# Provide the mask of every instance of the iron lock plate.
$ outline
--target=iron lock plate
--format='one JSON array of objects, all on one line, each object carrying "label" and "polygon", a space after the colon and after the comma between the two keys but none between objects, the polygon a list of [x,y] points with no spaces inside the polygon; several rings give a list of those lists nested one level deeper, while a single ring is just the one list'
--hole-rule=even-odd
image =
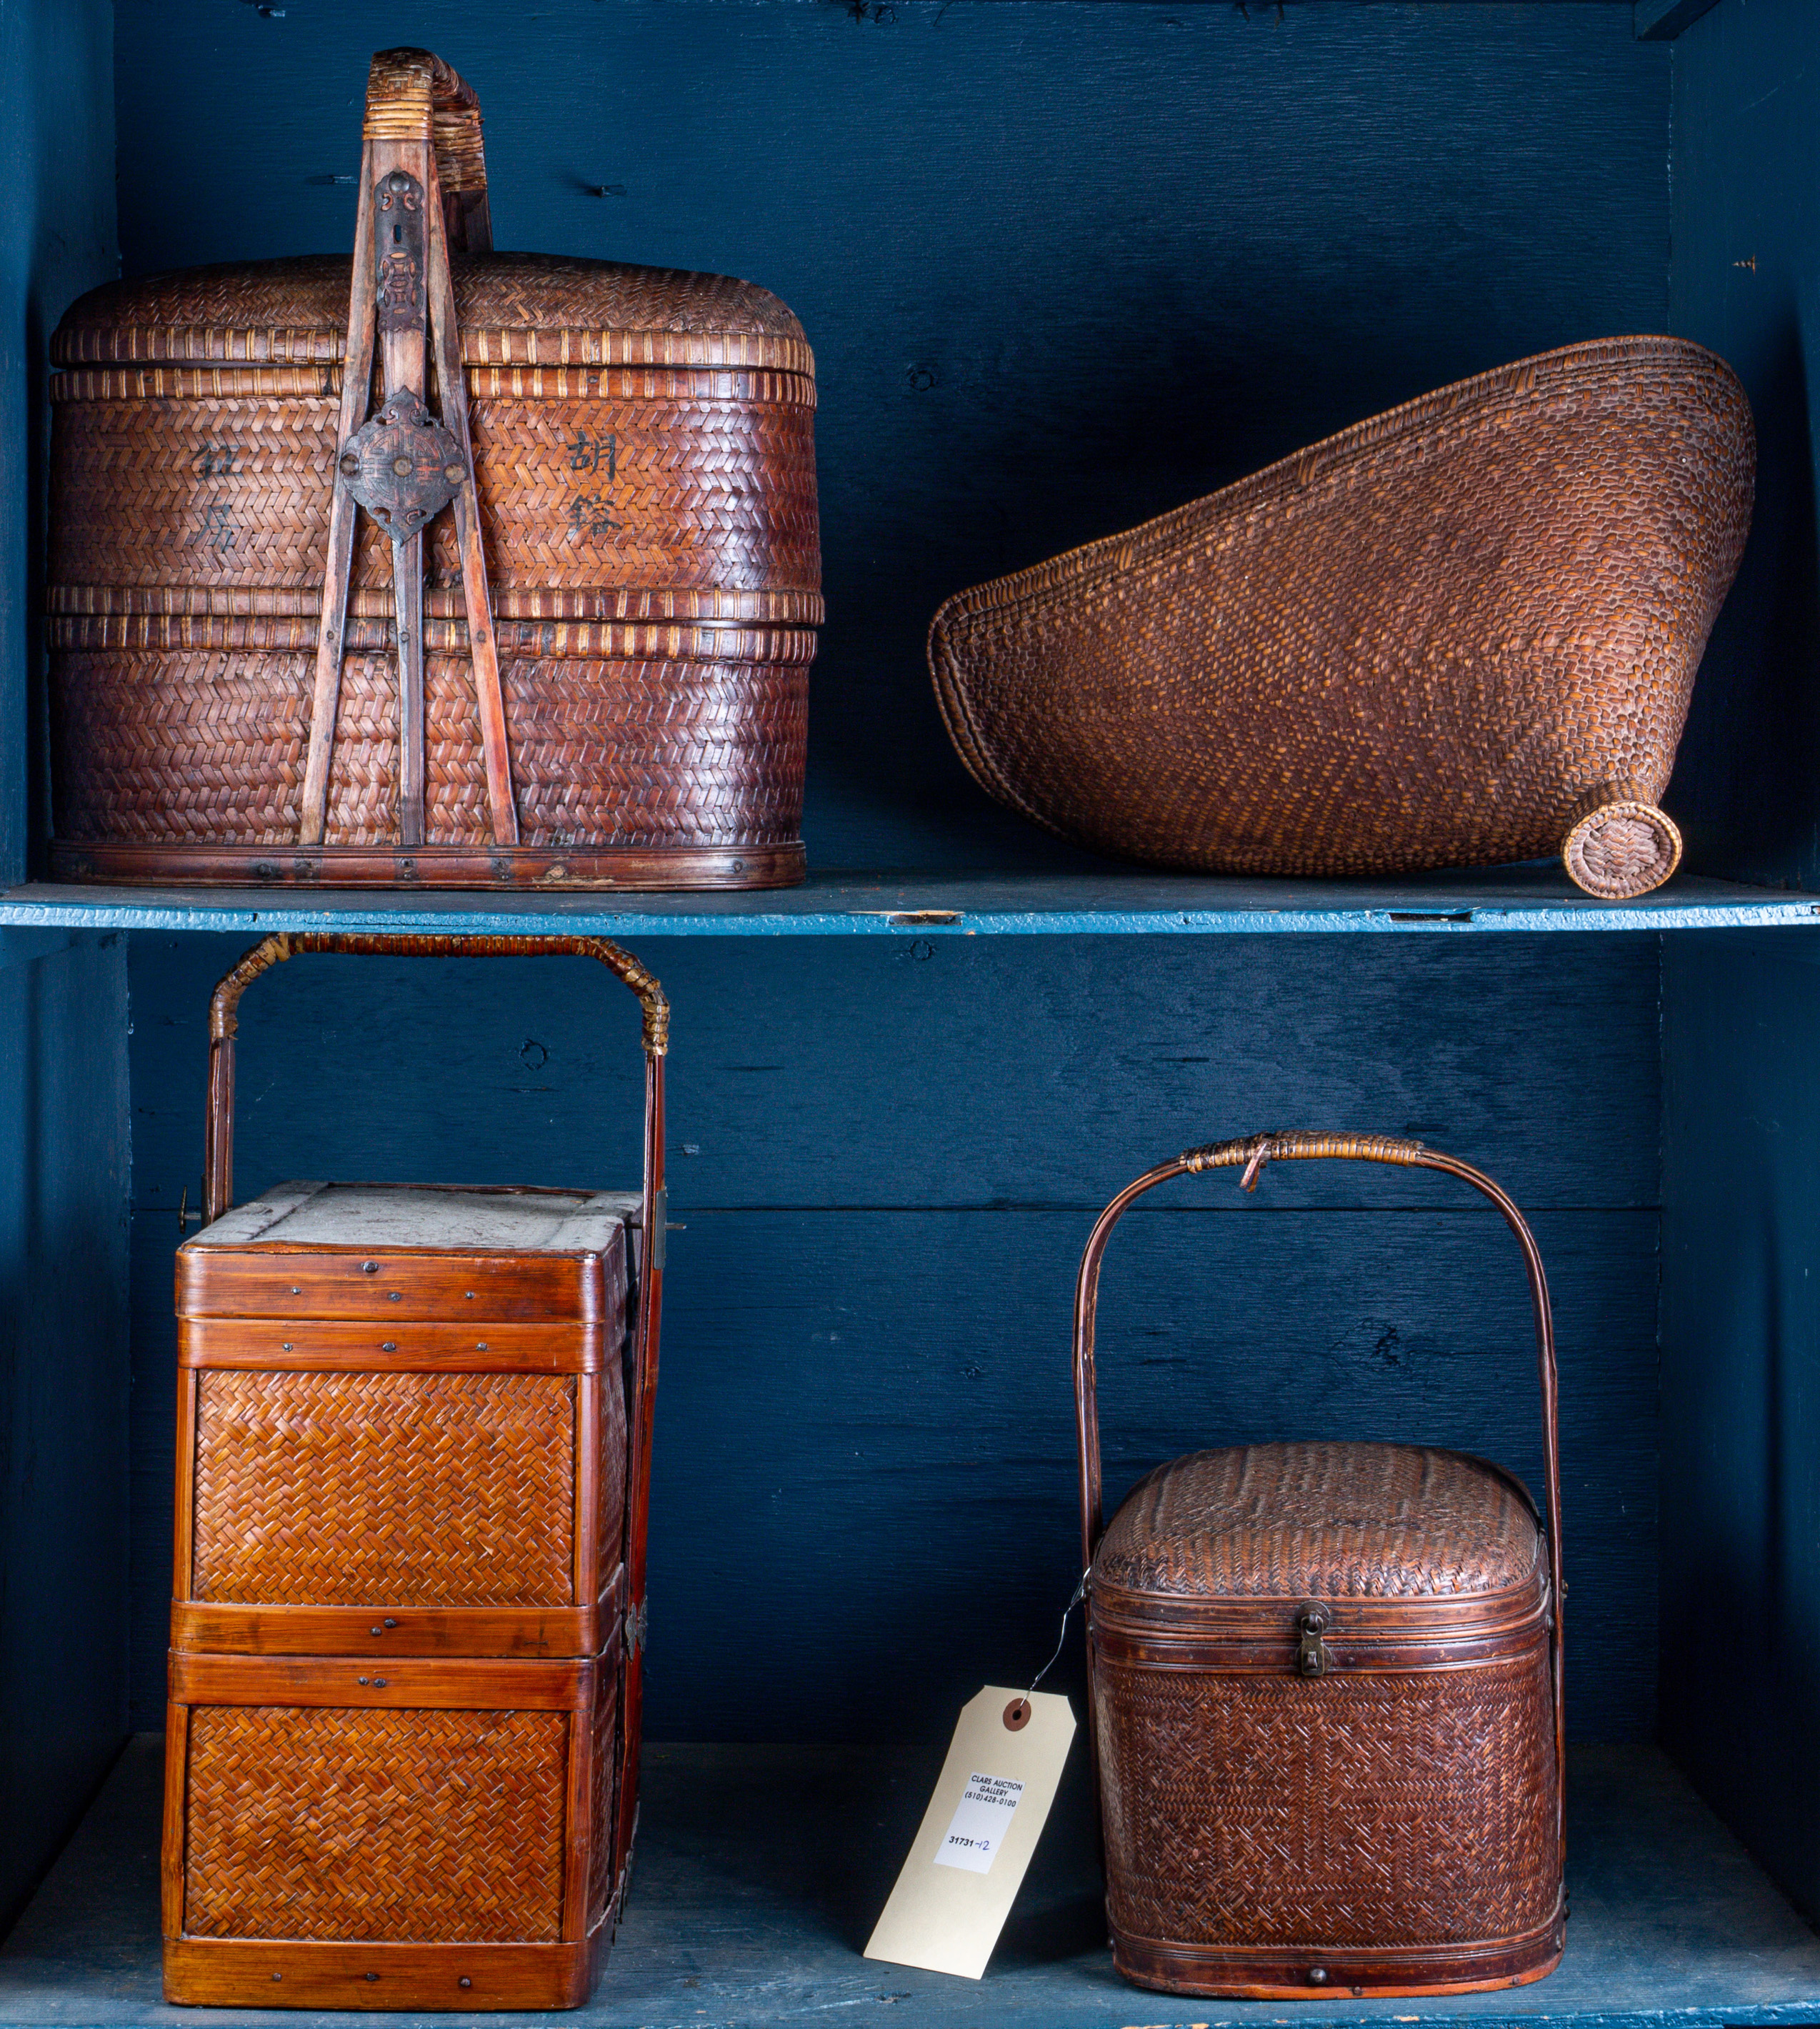
[{"label": "iron lock plate", "polygon": [[468,475],[462,447],[451,432],[429,414],[420,398],[407,389],[396,391],[362,428],[345,441],[338,461],[340,476],[355,501],[397,542],[417,534],[454,496]]}]

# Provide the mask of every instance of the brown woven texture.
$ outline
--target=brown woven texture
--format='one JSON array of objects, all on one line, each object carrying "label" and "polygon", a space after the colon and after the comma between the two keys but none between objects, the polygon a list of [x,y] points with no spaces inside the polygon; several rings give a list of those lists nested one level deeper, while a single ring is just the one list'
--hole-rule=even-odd
[{"label": "brown woven texture", "polygon": [[[452,256],[451,266],[464,360],[470,363],[585,358],[578,348],[584,337],[599,344],[607,334],[636,347],[627,361],[656,364],[719,364],[710,349],[731,341],[769,340],[779,351],[769,359],[739,349],[728,363],[811,370],[802,326],[788,307],[768,291],[732,277],[558,256],[506,252]],[[76,299],[52,337],[53,365],[162,360],[339,361],[344,355],[350,268],[348,257],[307,256],[251,263],[219,264],[105,285]],[[695,350],[664,343],[684,338],[704,342]],[[607,362],[604,351],[585,363]]]},{"label": "brown woven texture", "polygon": [[1535,1519],[1512,1486],[1477,1461],[1450,1452],[1396,1445],[1332,1442],[1264,1445],[1194,1452],[1152,1471],[1128,1496],[1102,1540],[1095,1560],[1095,1588],[1198,1597],[1394,1598],[1456,1595],[1500,1589],[1533,1579],[1542,1549]]},{"label": "brown woven texture", "polygon": [[[549,656],[503,663],[507,718],[523,841],[565,849],[595,837],[748,845],[788,842],[799,825],[807,707],[807,662],[602,661]],[[71,652],[60,657],[52,714],[54,818],[61,838],[280,844],[296,838],[309,729],[311,662],[307,652]],[[330,844],[382,843],[397,836],[398,692],[389,661],[351,652],[343,668],[327,840]],[[489,836],[480,732],[466,659],[430,653],[425,666],[429,836],[437,841],[485,843]]]},{"label": "brown woven texture", "polygon": [[[1186,870],[1283,875],[1365,875],[1560,854],[1585,798],[1653,805],[1667,782],[1706,639],[1737,569],[1750,521],[1755,445],[1744,391],[1722,360],[1681,339],[1634,337],[1570,347],[1461,383],[1365,423],[1151,523],[950,599],[931,625],[930,667],[950,736],[980,785],[1025,816],[1092,848]],[[1568,871],[1596,893],[1635,894],[1659,883],[1679,857],[1679,837],[1626,809],[1614,842],[1566,855]]]},{"label": "brown woven texture", "polygon": [[[454,285],[521,845],[538,849],[791,847],[799,833],[810,663],[821,615],[814,445],[814,363],[795,317],[767,292],[728,278],[527,255],[455,255]],[[347,317],[349,262],[323,258],[205,269],[98,289],[72,308],[57,338],[53,448],[50,612],[51,686],[54,828],[60,841],[269,848],[298,841]],[[331,846],[397,844],[398,740],[390,543],[360,517],[324,841]],[[487,846],[494,838],[452,517],[441,514],[426,542],[426,844]]]},{"label": "brown woven texture", "polygon": [[562,1926],[569,1715],[562,1712],[202,1706],[190,1715],[183,1926],[191,1936],[284,1939],[539,1942],[558,1938]]},{"label": "brown woven texture", "polygon": [[[611,1377],[602,1385],[601,1467],[598,1478],[598,1513],[599,1568],[602,1582],[609,1580],[623,1559],[625,1548],[627,1487],[625,1471],[628,1439],[624,1385],[615,1385]],[[667,1041],[667,1003],[664,1004],[659,1045]]]},{"label": "brown woven texture", "polygon": [[1098,1662],[1095,1689],[1110,1923],[1120,1936],[1212,1946],[1441,1946],[1522,1934],[1548,1922],[1559,1884],[1552,1722],[1545,1660],[1388,1675],[1347,1671],[1310,1682],[1288,1675],[1221,1675]]},{"label": "brown woven texture", "polygon": [[[806,403],[579,395],[494,398],[473,387],[471,417],[489,573],[496,591],[617,590],[620,586],[814,592],[819,580],[811,408]],[[54,412],[53,458],[57,488],[50,563],[54,600],[69,598],[67,588],[321,588],[336,433],[336,401],[311,397],[70,401]],[[363,516],[354,551],[354,584],[390,590],[390,542]],[[461,573],[449,516],[432,525],[428,582],[437,589],[458,587]]]},{"label": "brown woven texture", "polygon": [[592,1718],[592,1823],[588,1860],[587,1923],[590,1931],[609,1913],[614,1890],[613,1827],[619,1716],[619,1671],[603,1667],[597,1671],[595,1699]]},{"label": "brown woven texture", "polygon": [[[213,1371],[200,1374],[195,1462],[194,1598],[250,1604],[384,1604],[398,1606],[569,1604],[573,1598],[576,1387],[571,1377],[527,1374]],[[608,1430],[606,1474],[623,1495],[623,1433]]]}]

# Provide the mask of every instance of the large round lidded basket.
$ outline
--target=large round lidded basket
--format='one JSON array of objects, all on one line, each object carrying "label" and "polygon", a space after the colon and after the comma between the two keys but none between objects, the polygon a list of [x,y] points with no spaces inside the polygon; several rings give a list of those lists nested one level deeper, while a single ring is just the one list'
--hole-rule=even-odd
[{"label": "large round lidded basket", "polygon": [[1636,336],[1568,347],[1460,383],[1377,417],[1155,521],[950,598],[931,625],[929,664],[947,728],[965,764],[987,792],[1036,822],[1093,849],[1187,870],[1260,875],[1378,875],[1561,855],[1573,880],[1593,896],[1621,900],[1658,887],[1680,861],[1680,833],[1660,807],[1706,640],[1739,565],[1750,522],[1755,448],[1747,399],[1725,362],[1686,340]]},{"label": "large round lidded basket", "polygon": [[491,251],[477,105],[458,76],[424,51],[396,50],[373,59],[354,255],[217,267],[111,285],[80,299],[54,336],[49,592],[54,874],[98,881],[491,887],[743,888],[797,881],[808,677],[821,613],[813,430],[814,362],[795,316],[765,290],[717,276]]}]

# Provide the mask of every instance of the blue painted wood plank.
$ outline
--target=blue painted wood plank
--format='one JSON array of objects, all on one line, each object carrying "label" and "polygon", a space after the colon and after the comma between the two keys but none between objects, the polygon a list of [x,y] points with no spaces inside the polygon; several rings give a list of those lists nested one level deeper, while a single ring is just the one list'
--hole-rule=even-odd
[{"label": "blue painted wood plank", "polygon": [[[1658,1200],[1658,941],[1527,937],[1499,940],[880,939],[641,940],[671,997],[669,1188],[681,1208],[1099,1207],[1126,1180],[1178,1148],[1270,1126],[1358,1126],[1422,1139],[1488,1167],[1526,1207],[1653,1207]],[[295,1174],[614,1185],[636,1173],[640,1096],[636,1003],[602,968],[575,960],[309,958],[273,971],[250,990],[240,1011],[239,1185],[244,1197]],[[214,937],[134,937],[135,1202],[168,1238],[184,1190],[194,1209],[200,1164],[209,991],[240,945]],[[1169,1187],[1174,1204],[1460,1207],[1470,1196],[1451,1180],[1378,1165],[1279,1165],[1255,1200],[1244,1200],[1231,1173]]]},{"label": "blue painted wood plank", "polygon": [[[537,2029],[776,2029],[816,2020],[909,2029],[1118,2029],[1135,2021],[1167,2029],[1256,2029],[1256,2025],[1476,2025],[1476,2029],[1714,2029],[1820,2022],[1820,1943],[1659,1753],[1648,1748],[1575,1749],[1566,1782],[1568,1881],[1573,1909],[1561,1968],[1537,1986],[1496,1994],[1366,2001],[1343,1997],[1277,2004],[1178,1998],[1142,1992],[1118,1977],[1105,1943],[1084,1754],[1077,1744],[1057,1804],[993,1962],[980,1983],[863,1960],[858,1953],[923,1810],[942,1751],[658,1746],[646,1754],[637,1860],[628,1912],[595,1997],[573,2012],[517,2016]],[[0,2022],[6,2029],[183,2024],[195,2016],[160,2001],[156,1855],[161,1742],[136,1740],[83,1830],[0,1957]],[[393,2014],[398,2029],[481,2029],[499,2016]],[[221,2029],[271,2029],[274,2012],[215,2009]],[[350,2016],[283,2011],[297,2029],[350,2022]]]},{"label": "blue painted wood plank", "polygon": [[[66,927],[0,933],[0,1931],[11,1920],[87,1805],[123,1738],[126,1715],[127,1357],[124,1280],[130,1140],[127,1131],[124,940]],[[19,880],[28,866],[43,735],[36,574],[41,565],[46,417],[42,401],[47,334],[72,297],[116,273],[111,0],[33,0],[0,13],[0,880]]]},{"label": "blue painted wood plank", "polygon": [[1820,881],[1820,543],[1814,504],[1815,440],[1811,391],[1820,380],[1820,337],[1807,309],[1820,251],[1820,214],[1805,195],[1820,185],[1820,11],[1803,0],[1726,0],[1698,20],[1673,47],[1673,258],[1670,267],[1673,328],[1720,352],[1740,374],[1755,415],[1758,461],[1753,528],[1738,579],[1716,625],[1694,697],[1673,791],[1673,807],[1686,823],[1691,852],[1703,870],[1799,886]]},{"label": "blue painted wood plank", "polygon": [[9,933],[0,933],[0,1929],[15,1915],[92,1796],[124,1738],[127,1719],[129,1374],[126,1279],[130,1147],[127,1106],[127,982],[124,940],[81,936],[65,949],[6,951]]},{"label": "blue painted wood plank", "polygon": [[[654,1737],[883,1740],[932,1738],[979,1682],[1035,1671],[1053,1647],[1055,1619],[1078,1575],[1069,1330],[1073,1276],[1090,1215],[1010,1209],[1001,1213],[692,1213],[677,1244],[654,1485],[648,1715]],[[1108,1260],[1101,1344],[1108,1492],[1114,1499],[1150,1465],[1204,1445],[1320,1435],[1433,1441],[1494,1456],[1538,1484],[1540,1435],[1526,1294],[1507,1233],[1476,1213],[1204,1213],[1132,1215]],[[1543,1214],[1536,1225],[1555,1291],[1562,1340],[1565,1530],[1574,1593],[1567,1718],[1577,1738],[1646,1738],[1654,1725],[1655,1348],[1651,1289],[1657,1221],[1635,1213]],[[1058,1671],[1072,1681],[1077,1645]]]},{"label": "blue painted wood plank", "polygon": [[[1074,1259],[1099,1205],[1128,1178],[1175,1148],[1280,1120],[1355,1121],[1418,1135],[1483,1163],[1535,1212],[1554,1209],[1581,1344],[1600,1348],[1594,1392],[1573,1408],[1599,1430],[1616,1462],[1580,1525],[1586,1560],[1620,1575],[1587,1626],[1611,1672],[1576,1673],[1576,1719],[1597,1733],[1647,1730],[1650,1713],[1658,949],[1653,939],[1452,941],[906,939],[789,944],[691,939],[660,951],[674,1012],[669,1156],[675,1242],[660,1440],[683,1602],[660,1610],[673,1630],[659,1724],[695,1737],[726,1731],[742,1699],[754,1727],[852,1726],[880,1627],[922,1625],[932,1544],[966,1560],[965,1489],[928,1460],[911,1413],[923,1389],[940,1425],[990,1430],[1006,1463],[1000,1494],[1026,1538],[1009,1556],[1067,1558],[1053,1474],[1066,1454],[1065,1341]],[[239,1186],[244,1196],[295,1174],[613,1185],[636,1174],[639,1100],[633,1003],[598,967],[546,960],[425,961],[302,959],[261,981],[241,1008]],[[1166,1259],[1185,1279],[1153,1322],[1158,1386],[1171,1381],[1200,1311],[1229,1316],[1206,1339],[1206,1405],[1250,1398],[1258,1385],[1250,1324],[1221,1294],[1219,1270],[1264,1300],[1280,1271],[1316,1408],[1334,1372],[1414,1332],[1431,1346],[1484,1274],[1520,1299],[1509,1242],[1448,1181],[1355,1164],[1281,1166],[1247,1200],[1227,1174],[1182,1183],[1152,1202],[1184,1223],[1172,1252],[1108,1273],[1109,1302],[1157,1281]],[[139,1711],[157,1719],[165,1638],[172,1394],[171,1263],[180,1196],[198,1195],[209,990],[234,948],[212,937],[134,940],[135,1671]],[[751,1552],[736,1589],[750,1600],[794,1593],[833,1556],[866,1624],[760,1671],[729,1671],[707,1573],[725,1567],[724,1526]],[[1467,1259],[1448,1241],[1399,1308],[1385,1293],[1380,1250],[1423,1248],[1428,1228],[1396,1223],[1418,1212],[1481,1237]],[[995,1608],[1039,1645],[1049,1607],[1016,1588]],[[840,1526],[819,1529],[794,1493],[828,1482],[839,1489]],[[840,1653],[841,1689],[814,1691],[812,1656]],[[1622,1235],[1603,1265],[1581,1259],[1585,1232]],[[904,1730],[888,1696],[870,1708],[880,1738]],[[1041,1404],[1040,1472],[1018,1387]],[[1146,1425],[1154,1452],[1168,1445],[1167,1418]],[[1189,1232],[1219,1233],[1203,1261]]]},{"label": "blue painted wood plank", "polygon": [[1092,874],[818,874],[795,889],[732,894],[533,895],[376,893],[91,888],[53,884],[21,885],[0,899],[0,927],[65,925],[265,934],[279,929],[638,936],[1122,935],[1582,931],[1633,933],[1690,929],[1812,928],[1820,925],[1820,896],[1685,875],[1635,902],[1602,903],[1574,889],[1557,869],[1521,866],[1379,881],[1267,881],[1121,871]]},{"label": "blue painted wood plank", "polygon": [[1672,40],[1717,4],[1717,0],[1635,0],[1634,32],[1639,40]]},{"label": "blue painted wood plank", "polygon": [[[999,1211],[686,1211],[673,1241],[654,1468],[647,1721],[654,1738],[897,1740],[932,1736],[977,1684],[1039,1667],[1077,1573],[1068,1325],[1073,1276],[1091,1214],[1010,1208]],[[1496,1456],[1538,1484],[1539,1427],[1526,1295],[1510,1239],[1489,1212],[1133,1213],[1108,1265],[1103,1349],[1109,1484],[1120,1490],[1147,1466],[1197,1445],[1301,1435],[1436,1441]],[[1572,1211],[1537,1217],[1562,1332],[1564,1483],[1573,1612],[1567,1715],[1576,1738],[1646,1738],[1655,1711],[1655,1213]],[[174,1378],[168,1226],[163,1231],[135,1263],[142,1309],[135,1341],[137,1711],[162,1713]]]},{"label": "blue painted wood plank", "polygon": [[1820,1089],[1813,1045],[1820,971],[1789,948],[1753,940],[1722,948],[1699,938],[1670,952],[1665,970],[1664,1224],[1662,1333],[1664,1733],[1709,1797],[1804,1910],[1820,1915],[1820,1660],[1811,1632],[1820,1612],[1820,1210],[1811,1153],[1820,1133]]}]

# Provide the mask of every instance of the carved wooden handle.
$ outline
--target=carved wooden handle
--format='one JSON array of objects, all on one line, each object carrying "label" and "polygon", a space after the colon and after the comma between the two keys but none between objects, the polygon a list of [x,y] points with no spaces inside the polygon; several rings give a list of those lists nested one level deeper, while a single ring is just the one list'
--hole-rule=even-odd
[{"label": "carved wooden handle", "polygon": [[485,251],[491,246],[480,109],[476,94],[450,66],[429,51],[413,47],[380,51],[373,57],[369,71],[364,133],[368,140],[432,142],[453,247],[458,250]]}]

